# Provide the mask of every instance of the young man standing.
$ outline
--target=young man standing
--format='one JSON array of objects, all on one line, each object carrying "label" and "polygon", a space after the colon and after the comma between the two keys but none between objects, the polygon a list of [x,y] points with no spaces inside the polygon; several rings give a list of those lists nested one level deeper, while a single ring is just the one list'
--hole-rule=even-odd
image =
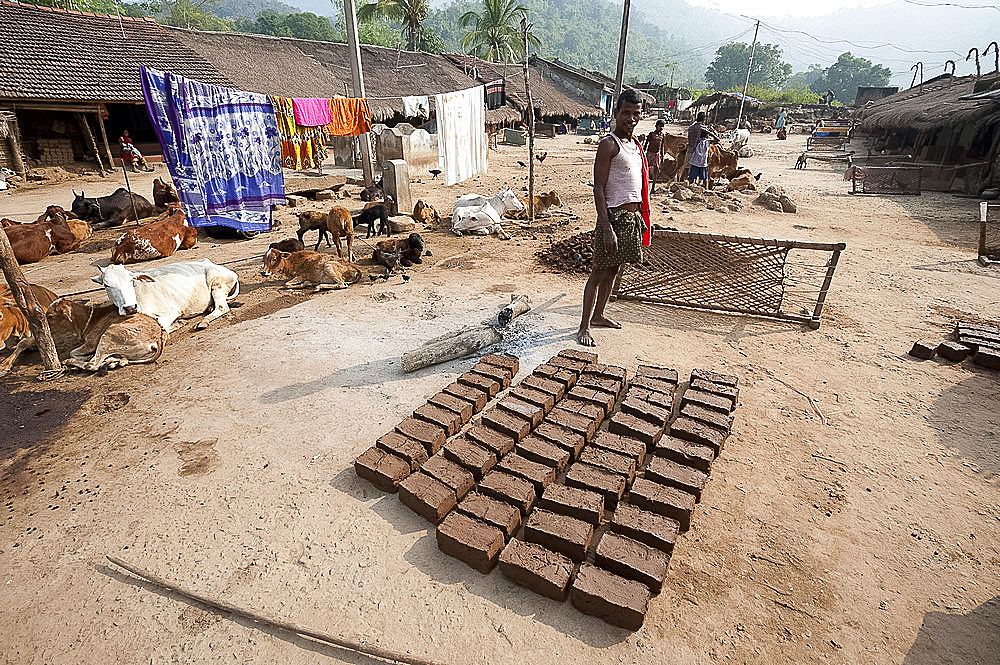
[{"label": "young man standing", "polygon": [[637,91],[629,89],[622,92],[615,105],[615,130],[599,143],[594,165],[594,197],[597,219],[594,235],[593,269],[584,289],[582,318],[576,340],[583,346],[595,346],[590,327],[621,328],[621,324],[605,316],[604,311],[619,272],[625,263],[642,262],[642,246],[649,246],[651,239],[648,186],[648,172],[643,147],[632,134],[641,116],[642,100]]}]

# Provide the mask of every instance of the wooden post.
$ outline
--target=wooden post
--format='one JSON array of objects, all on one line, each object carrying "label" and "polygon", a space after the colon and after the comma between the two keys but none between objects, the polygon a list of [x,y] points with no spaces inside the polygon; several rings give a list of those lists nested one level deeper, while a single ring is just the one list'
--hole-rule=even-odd
[{"label": "wooden post", "polygon": [[612,104],[617,103],[617,97],[621,95],[623,87],[624,72],[627,42],[630,8],[630,0],[625,0],[624,2],[617,64],[615,86],[615,99]]},{"label": "wooden post", "polygon": [[102,178],[105,174],[105,170],[94,135],[83,112],[76,112],[75,115],[79,125],[85,144],[93,150]]},{"label": "wooden post", "polygon": [[97,125],[100,131],[103,145],[106,152],[106,157],[108,160],[108,165],[109,172],[113,171],[114,161],[114,156],[111,150],[109,143],[103,116],[99,108],[95,114],[97,118]]},{"label": "wooden post", "polygon": [[14,159],[13,170],[22,176],[26,175],[27,171],[23,158],[19,138],[19,129],[16,117],[16,113],[13,111],[8,119],[8,130],[7,139]]},{"label": "wooden post", "polygon": [[531,25],[527,23],[526,17],[522,17],[521,24],[523,41],[524,57],[523,74],[529,114],[528,123],[528,217],[530,223],[535,222],[534,205],[534,111],[533,102],[530,90],[527,54],[528,43],[527,36]]},{"label": "wooden post", "polygon": [[17,262],[6,234],[0,231],[0,267],[9,286],[16,305],[22,310],[28,321],[30,329],[41,355],[46,370],[57,370],[62,368],[48,324],[45,311],[37,301]]}]

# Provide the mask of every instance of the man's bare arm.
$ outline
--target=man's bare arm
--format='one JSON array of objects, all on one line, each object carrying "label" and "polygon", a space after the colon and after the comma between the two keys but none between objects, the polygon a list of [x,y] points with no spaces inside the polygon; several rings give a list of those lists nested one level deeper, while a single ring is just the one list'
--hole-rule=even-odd
[{"label": "man's bare arm", "polygon": [[614,140],[609,137],[599,143],[594,165],[594,186],[593,190],[597,219],[597,232],[602,233],[604,242],[613,247],[617,245],[617,239],[612,228],[607,214],[608,210],[605,193],[605,189],[609,175],[611,161],[618,152],[618,147]]}]

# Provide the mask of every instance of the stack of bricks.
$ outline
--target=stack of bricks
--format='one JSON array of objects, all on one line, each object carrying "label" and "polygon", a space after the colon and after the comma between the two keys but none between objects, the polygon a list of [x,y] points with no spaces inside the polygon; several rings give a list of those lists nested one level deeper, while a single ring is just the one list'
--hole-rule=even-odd
[{"label": "stack of bricks", "polygon": [[37,161],[39,165],[62,165],[74,163],[74,156],[72,142],[68,139],[43,139],[39,138],[37,142],[39,157]]},{"label": "stack of bricks", "polygon": [[936,355],[953,362],[961,362],[969,358],[974,364],[991,369],[1000,370],[1000,330],[996,325],[957,321],[952,338],[939,343],[928,341],[916,341],[908,354],[919,359],[931,359]]}]

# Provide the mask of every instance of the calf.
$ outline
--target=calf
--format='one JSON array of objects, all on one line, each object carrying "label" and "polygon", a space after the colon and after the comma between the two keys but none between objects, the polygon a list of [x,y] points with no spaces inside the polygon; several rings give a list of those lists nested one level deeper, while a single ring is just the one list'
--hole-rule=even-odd
[{"label": "calf", "polygon": [[[549,192],[533,196],[534,210],[536,215],[543,214],[551,207],[561,207],[562,203],[557,193],[553,190]],[[507,217],[518,219],[528,219],[528,202],[525,198],[522,202],[524,209],[507,213]]]},{"label": "calf", "polygon": [[353,225],[365,224],[368,229],[366,238],[382,235],[390,236],[390,230],[387,207],[381,203],[368,203],[363,211],[353,218]]},{"label": "calf", "polygon": [[39,261],[52,253],[66,253],[75,249],[79,246],[79,242],[72,232],[64,219],[58,218],[54,220],[24,224],[12,223],[3,228],[13,249],[15,257],[19,264],[33,263]]},{"label": "calf", "polygon": [[300,227],[297,233],[298,239],[302,243],[305,232],[312,230],[319,231],[318,239],[313,251],[318,251],[321,242],[325,238],[329,248],[331,245],[329,236],[332,235],[337,248],[339,257],[343,259],[343,250],[340,240],[341,236],[346,236],[349,262],[354,260],[353,249],[353,220],[349,210],[340,206],[334,206],[327,214],[317,211],[305,211],[299,214],[299,223]]},{"label": "calf", "polygon": [[111,262],[117,264],[131,264],[170,256],[179,249],[189,249],[197,245],[197,229],[189,225],[182,208],[170,208],[153,222],[127,231],[117,239],[112,249]]},{"label": "calf", "polygon": [[422,199],[418,199],[414,206],[412,217],[416,222],[427,224],[432,222],[437,223],[441,220],[440,215],[432,205],[425,203]]},{"label": "calf", "polygon": [[357,265],[319,252],[306,250],[295,252],[282,252],[276,249],[269,249],[265,255],[261,275],[265,277],[277,272],[289,278],[285,283],[286,287],[291,288],[297,286],[313,286],[314,292],[331,288],[343,288],[360,280],[362,273]]},{"label": "calf", "polygon": [[277,249],[278,251],[291,253],[304,250],[304,244],[295,238],[287,238],[277,242],[269,243],[269,249]]},{"label": "calf", "polygon": [[708,185],[711,187],[713,177],[721,176],[730,180],[738,167],[738,156],[735,152],[722,148],[715,144],[709,146],[708,163]]},{"label": "calf", "polygon": [[373,253],[373,260],[378,264],[385,266],[389,272],[393,272],[401,265],[405,267],[422,263],[421,255],[424,249],[424,242],[419,233],[412,233],[408,237],[388,240],[378,242]]},{"label": "calf", "polygon": [[160,211],[166,210],[172,204],[180,205],[180,200],[177,191],[172,184],[158,178],[153,180],[152,186],[153,204]]},{"label": "calf", "polygon": [[127,365],[154,362],[159,358],[168,340],[168,333],[150,316],[140,313],[125,315],[119,314],[115,305],[109,304],[93,306],[63,298],[51,304],[46,314],[59,355],[67,366],[90,371],[104,370]]},{"label": "calf", "polygon": [[48,221],[59,222],[65,223],[74,237],[79,243],[92,237],[93,231],[89,223],[80,219],[74,214],[57,205],[49,205],[43,214],[38,217],[35,223],[40,223]]}]

